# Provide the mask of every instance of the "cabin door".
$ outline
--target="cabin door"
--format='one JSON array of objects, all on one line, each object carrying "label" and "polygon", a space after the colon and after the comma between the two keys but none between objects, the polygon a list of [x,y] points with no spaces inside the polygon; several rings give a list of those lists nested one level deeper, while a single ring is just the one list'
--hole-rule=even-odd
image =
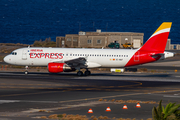
[{"label": "cabin door", "polygon": [[27,60],[27,50],[23,50],[22,53],[22,60]]}]

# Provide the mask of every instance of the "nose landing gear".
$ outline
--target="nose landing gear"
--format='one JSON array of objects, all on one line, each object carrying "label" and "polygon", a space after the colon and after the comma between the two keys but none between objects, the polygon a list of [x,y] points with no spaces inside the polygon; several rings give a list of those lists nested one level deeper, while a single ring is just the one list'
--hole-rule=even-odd
[{"label": "nose landing gear", "polygon": [[28,66],[25,66],[25,70],[26,68],[25,73],[27,76],[28,72]]}]

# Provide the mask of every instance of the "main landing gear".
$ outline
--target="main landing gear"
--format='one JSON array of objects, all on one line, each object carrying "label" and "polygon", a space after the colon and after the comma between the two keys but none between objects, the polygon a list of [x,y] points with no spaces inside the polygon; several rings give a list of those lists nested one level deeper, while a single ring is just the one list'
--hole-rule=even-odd
[{"label": "main landing gear", "polygon": [[83,74],[83,72],[82,71],[78,71],[77,74],[78,76],[82,76]]},{"label": "main landing gear", "polygon": [[85,76],[87,76],[91,74],[92,73],[88,70],[87,69],[84,73]]},{"label": "main landing gear", "polygon": [[[84,73],[85,76],[87,76],[91,74],[91,72],[87,69]],[[83,72],[82,71],[78,71],[77,74],[79,76],[83,76]]]},{"label": "main landing gear", "polygon": [[28,66],[25,66],[25,70],[26,68],[25,73],[27,76],[28,72]]}]

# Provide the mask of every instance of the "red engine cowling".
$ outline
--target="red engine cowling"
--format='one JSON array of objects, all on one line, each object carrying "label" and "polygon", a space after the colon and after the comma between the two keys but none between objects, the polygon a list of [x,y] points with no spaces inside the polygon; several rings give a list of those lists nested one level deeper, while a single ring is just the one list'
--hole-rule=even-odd
[{"label": "red engine cowling", "polygon": [[65,69],[65,63],[49,63],[48,66],[48,71],[51,73],[56,73],[63,72]]}]

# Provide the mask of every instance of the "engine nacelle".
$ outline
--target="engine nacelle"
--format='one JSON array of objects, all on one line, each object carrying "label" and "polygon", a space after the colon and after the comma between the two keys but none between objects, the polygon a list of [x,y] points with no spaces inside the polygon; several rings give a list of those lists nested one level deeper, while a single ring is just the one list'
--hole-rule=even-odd
[{"label": "engine nacelle", "polygon": [[49,63],[48,66],[48,71],[51,73],[58,73],[66,71],[73,71],[70,66],[69,68],[65,63]]}]

